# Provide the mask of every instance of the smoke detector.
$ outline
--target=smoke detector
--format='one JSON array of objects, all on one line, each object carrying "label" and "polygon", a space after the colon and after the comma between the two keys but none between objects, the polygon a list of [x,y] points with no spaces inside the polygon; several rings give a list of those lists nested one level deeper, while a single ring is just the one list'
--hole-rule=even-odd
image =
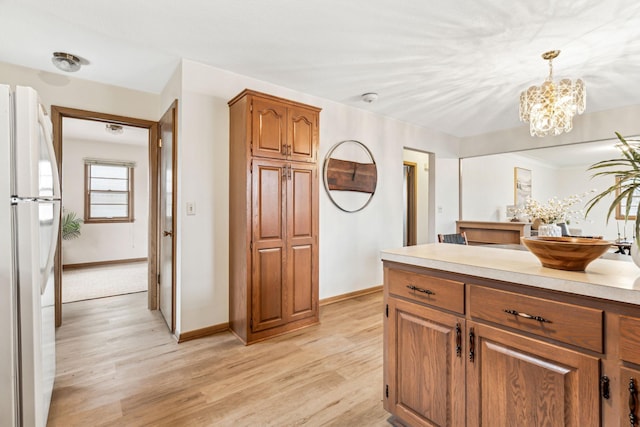
[{"label": "smoke detector", "polygon": [[371,103],[377,100],[378,99],[378,95],[377,93],[369,92],[371,93],[366,93],[361,96],[362,100],[367,103]]}]

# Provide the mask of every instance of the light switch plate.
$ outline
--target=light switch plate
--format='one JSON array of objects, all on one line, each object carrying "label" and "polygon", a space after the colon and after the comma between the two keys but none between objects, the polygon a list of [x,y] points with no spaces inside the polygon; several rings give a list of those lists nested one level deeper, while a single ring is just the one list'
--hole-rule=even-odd
[{"label": "light switch plate", "polygon": [[186,205],[186,211],[187,215],[195,215],[196,211],[195,206],[195,202],[187,202]]}]

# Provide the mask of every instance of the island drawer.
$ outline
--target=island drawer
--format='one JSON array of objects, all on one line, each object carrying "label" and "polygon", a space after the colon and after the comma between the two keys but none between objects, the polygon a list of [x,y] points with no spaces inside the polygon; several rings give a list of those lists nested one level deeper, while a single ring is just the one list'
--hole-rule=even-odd
[{"label": "island drawer", "polygon": [[640,365],[640,318],[621,316],[619,324],[619,353],[620,359],[636,364]]},{"label": "island drawer", "polygon": [[602,353],[603,349],[603,311],[599,310],[537,297],[528,296],[513,292],[494,289],[476,285],[470,285],[470,314],[472,318],[485,320],[512,328]]},{"label": "island drawer", "polygon": [[430,276],[402,270],[391,268],[387,272],[388,288],[390,293],[398,296],[407,298],[420,303],[426,304],[459,313],[464,314],[464,283]]}]

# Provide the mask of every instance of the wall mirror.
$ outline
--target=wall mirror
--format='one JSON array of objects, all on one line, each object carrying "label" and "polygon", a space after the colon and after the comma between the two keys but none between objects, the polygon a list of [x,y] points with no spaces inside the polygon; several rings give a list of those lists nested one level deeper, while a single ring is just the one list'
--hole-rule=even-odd
[{"label": "wall mirror", "polygon": [[[474,221],[509,221],[513,215],[507,214],[507,206],[515,205],[514,190],[514,168],[523,168],[531,171],[531,197],[543,203],[554,196],[561,200],[572,195],[582,195],[593,190],[600,192],[613,184],[613,177],[592,177],[595,171],[588,171],[589,166],[599,161],[621,157],[621,153],[616,147],[619,141],[615,138],[607,140],[593,141],[514,152],[464,158],[460,160],[461,181],[460,186],[460,219]],[[632,221],[617,220],[613,214],[607,223],[606,219],[609,202],[604,201],[594,207],[587,218],[572,222],[569,227],[574,227],[584,235],[602,235],[606,238],[612,240],[619,234],[631,238],[633,234]],[[580,209],[596,193],[592,193],[582,197],[583,203],[576,208]],[[637,135],[625,136],[630,140],[640,140]]]},{"label": "wall mirror", "polygon": [[351,213],[360,211],[368,205],[374,195],[377,183],[377,168],[373,155],[365,145],[355,140],[346,140],[335,144],[328,152],[325,158],[323,168],[323,178],[326,191],[334,205],[343,211]]}]

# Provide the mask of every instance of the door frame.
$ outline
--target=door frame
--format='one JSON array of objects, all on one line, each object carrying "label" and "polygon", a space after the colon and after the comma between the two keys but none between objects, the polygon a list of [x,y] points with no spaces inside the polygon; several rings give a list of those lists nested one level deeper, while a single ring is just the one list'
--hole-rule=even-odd
[{"label": "door frame", "polygon": [[[62,187],[63,131],[63,121],[65,117],[112,123],[148,129],[149,187],[148,262],[148,309],[153,310],[157,309],[158,303],[157,296],[157,252],[158,244],[157,240],[158,218],[158,166],[157,162],[158,156],[158,122],[104,113],[51,105],[51,116],[53,127],[53,142],[59,173],[60,184]],[[58,236],[54,261],[55,305],[55,323],[58,328],[62,323],[62,232]]]}]

